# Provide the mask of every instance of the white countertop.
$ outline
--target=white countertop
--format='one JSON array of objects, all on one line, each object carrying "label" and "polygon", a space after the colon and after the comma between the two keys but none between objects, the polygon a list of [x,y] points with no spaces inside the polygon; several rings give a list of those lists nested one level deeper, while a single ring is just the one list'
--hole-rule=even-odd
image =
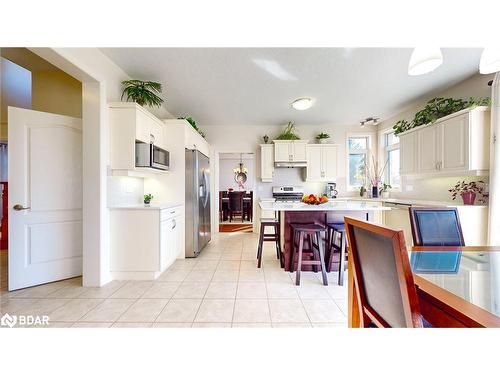
[{"label": "white countertop", "polygon": [[390,208],[374,204],[370,204],[370,202],[351,202],[343,200],[333,200],[326,203],[318,205],[310,205],[300,202],[276,202],[262,201],[258,204],[262,210],[269,211],[360,211],[364,212],[369,211],[387,211],[392,209]]},{"label": "white countertop", "polygon": [[176,207],[183,206],[181,203],[175,202],[174,203],[152,204],[149,206],[145,206],[144,204],[130,205],[111,207],[108,208],[111,210],[157,210],[168,209]]},{"label": "white countertop", "polygon": [[441,201],[423,200],[407,198],[373,198],[351,197],[343,197],[341,198],[337,198],[338,201],[354,201],[391,203],[408,204],[416,206],[432,206],[455,207],[478,207],[487,208],[487,205],[478,205],[480,204],[472,205],[465,205],[458,200],[454,201]]}]

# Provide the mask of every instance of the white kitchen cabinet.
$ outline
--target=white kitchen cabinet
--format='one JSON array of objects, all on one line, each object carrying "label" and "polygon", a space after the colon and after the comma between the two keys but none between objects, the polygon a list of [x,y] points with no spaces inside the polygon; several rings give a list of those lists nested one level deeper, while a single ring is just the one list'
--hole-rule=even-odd
[{"label": "white kitchen cabinet", "polygon": [[307,145],[308,141],[306,140],[285,141],[279,140],[274,140],[274,156],[275,162],[307,162]]},{"label": "white kitchen cabinet", "polygon": [[311,182],[322,182],[335,181],[337,177],[337,145],[329,144],[317,144],[313,145],[307,145],[307,158],[306,181]]},{"label": "white kitchen cabinet", "polygon": [[113,175],[119,175],[140,176],[144,174],[147,176],[153,173],[167,173],[164,171],[153,170],[149,168],[139,167],[135,167],[135,146],[136,140],[147,143],[152,143],[166,150],[166,143],[163,134],[164,123],[158,119],[142,107],[135,103],[125,102],[109,103],[110,147],[110,164]]},{"label": "white kitchen cabinet", "polygon": [[417,133],[413,132],[400,136],[400,174],[403,175],[414,174],[417,170]]},{"label": "white kitchen cabinet", "polygon": [[480,175],[488,174],[489,168],[489,146],[490,112],[488,107],[475,107],[477,108],[463,110],[437,120],[436,123],[415,128],[400,135],[401,153],[400,151],[401,174],[425,177],[430,176],[445,176]]},{"label": "white kitchen cabinet", "polygon": [[261,182],[273,182],[274,174],[274,145],[270,144],[260,144],[261,150]]},{"label": "white kitchen cabinet", "polygon": [[155,208],[111,208],[110,213],[110,248],[111,252],[110,263],[111,274],[114,279],[121,279],[154,280],[164,271],[179,257],[183,257],[184,251],[184,223],[182,206],[176,206],[165,209]]}]

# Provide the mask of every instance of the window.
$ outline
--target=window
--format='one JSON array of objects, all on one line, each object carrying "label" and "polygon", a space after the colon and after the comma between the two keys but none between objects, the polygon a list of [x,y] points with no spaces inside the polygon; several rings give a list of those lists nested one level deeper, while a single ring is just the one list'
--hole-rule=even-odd
[{"label": "window", "polygon": [[384,153],[387,161],[386,174],[386,181],[390,184],[392,188],[400,188],[400,159],[399,138],[393,132],[385,134],[385,142]]},{"label": "window", "polygon": [[369,142],[369,137],[365,136],[348,137],[348,167],[349,173],[348,180],[348,184],[351,189],[358,188],[366,184],[366,167],[368,162]]}]

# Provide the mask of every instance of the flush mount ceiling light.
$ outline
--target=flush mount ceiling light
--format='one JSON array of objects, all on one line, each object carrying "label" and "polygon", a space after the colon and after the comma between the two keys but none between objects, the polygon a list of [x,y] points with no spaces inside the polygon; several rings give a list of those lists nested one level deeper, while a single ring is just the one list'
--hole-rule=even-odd
[{"label": "flush mount ceiling light", "polygon": [[428,73],[434,70],[440,66],[443,61],[443,57],[440,48],[436,48],[416,47],[413,51],[409,63],[408,70],[408,74],[412,76],[420,75]]},{"label": "flush mount ceiling light", "polygon": [[300,98],[295,100],[291,103],[291,105],[292,107],[297,110],[301,110],[299,111],[310,109],[313,103],[313,102],[311,98]]},{"label": "flush mount ceiling light", "polygon": [[480,67],[479,69],[481,74],[488,74],[500,71],[500,48],[488,48],[488,47],[483,50],[480,61]]}]

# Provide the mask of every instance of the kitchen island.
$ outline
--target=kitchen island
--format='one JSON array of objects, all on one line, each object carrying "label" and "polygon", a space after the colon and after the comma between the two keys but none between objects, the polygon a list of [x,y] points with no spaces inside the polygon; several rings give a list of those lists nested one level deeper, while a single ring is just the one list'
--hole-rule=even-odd
[{"label": "kitchen island", "polygon": [[[349,216],[364,220],[375,221],[375,212],[392,210],[391,208],[382,206],[379,202],[374,202],[335,201],[334,200],[320,205],[310,205],[300,202],[283,202],[261,201],[259,205],[262,211],[272,211],[276,213],[280,222],[281,234],[281,244],[283,264],[286,271],[290,271],[290,263],[292,252],[292,237],[290,224],[301,224],[310,223],[319,224],[326,227],[326,223],[337,223],[344,222],[344,217]],[[328,259],[329,254],[328,248],[325,252],[325,258]],[[304,266],[304,270],[311,269],[311,266]]]}]

